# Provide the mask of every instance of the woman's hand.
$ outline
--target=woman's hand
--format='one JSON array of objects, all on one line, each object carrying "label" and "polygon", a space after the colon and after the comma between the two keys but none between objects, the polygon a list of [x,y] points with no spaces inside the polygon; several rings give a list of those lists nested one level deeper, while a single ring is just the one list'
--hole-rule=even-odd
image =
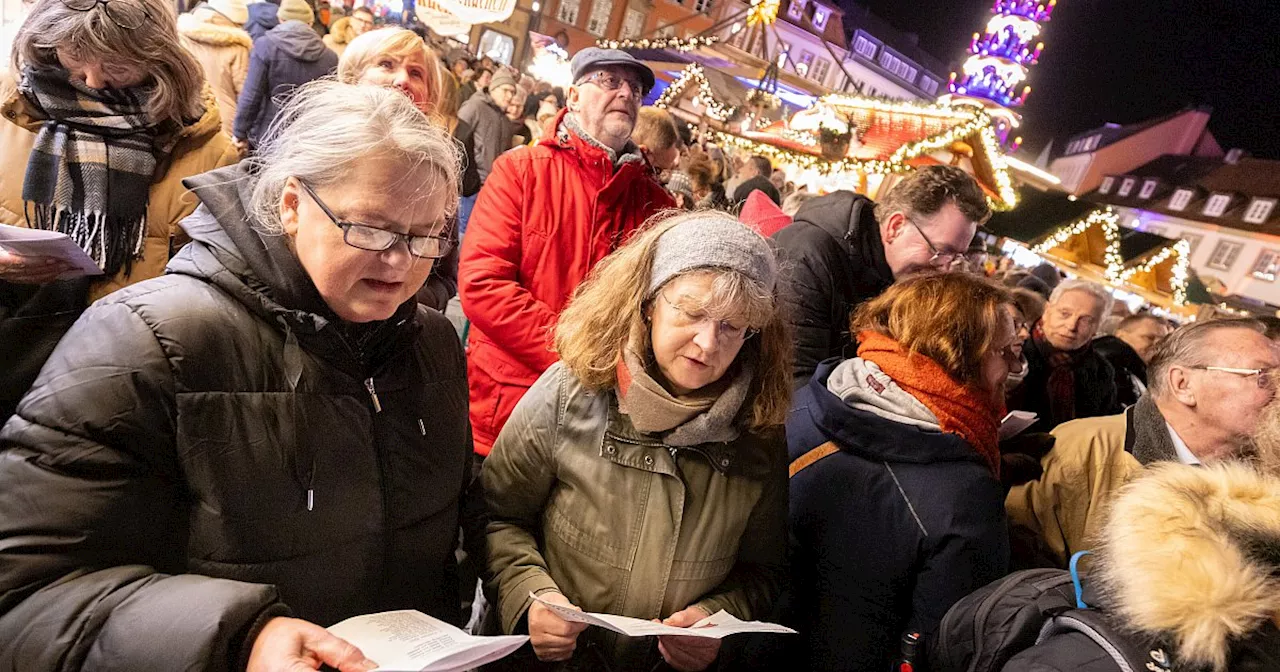
[{"label": "woman's hand", "polygon": [[318,626],[303,620],[283,617],[277,617],[269,620],[254,642],[246,672],[301,672],[305,670],[318,670],[322,664],[344,672],[366,672],[377,667],[375,662],[367,659],[358,648]]},{"label": "woman's hand", "polygon": [[[566,621],[552,610],[535,600],[528,609],[527,618],[530,641],[538,658],[543,661],[560,661],[569,659],[576,648],[576,638],[586,628],[587,624]],[[538,596],[548,602],[581,611],[559,592],[547,592]]]},{"label": "woman's hand", "polygon": [[[668,636],[659,636],[659,650],[665,661],[672,667],[681,672],[699,672],[706,669],[715,661],[720,649],[720,640],[698,637]],[[711,615],[699,606],[691,606],[668,617],[662,623],[676,627],[687,627]]]},{"label": "woman's hand", "polygon": [[41,256],[25,256],[12,253],[0,247],[0,279],[17,284],[43,284],[53,281],[73,267],[69,264],[55,257]]}]

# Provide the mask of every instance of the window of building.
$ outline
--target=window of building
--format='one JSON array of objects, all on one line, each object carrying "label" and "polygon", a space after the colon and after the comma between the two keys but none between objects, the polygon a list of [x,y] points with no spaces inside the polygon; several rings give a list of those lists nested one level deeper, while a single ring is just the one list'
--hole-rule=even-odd
[{"label": "window of building", "polygon": [[811,72],[810,79],[820,84],[825,84],[830,68],[830,63],[828,60],[819,58],[813,64]]},{"label": "window of building", "polygon": [[1225,271],[1229,271],[1236,261],[1243,247],[1242,243],[1233,242],[1224,240],[1219,242],[1213,251],[1209,260],[1207,266],[1214,269]]},{"label": "window of building", "polygon": [[1128,197],[1132,191],[1136,183],[1136,178],[1124,178],[1117,193],[1117,196],[1122,197]]},{"label": "window of building", "polygon": [[1143,199],[1150,199],[1158,185],[1158,181],[1153,179],[1145,180],[1138,196]]},{"label": "window of building", "polygon": [[1193,254],[1204,237],[1198,234],[1188,233],[1184,233],[1179,237],[1183,240],[1187,241],[1189,244],[1189,254]]},{"label": "window of building", "polygon": [[939,81],[926,77],[922,77],[919,85],[921,90],[923,90],[927,95],[932,95],[936,94],[939,85]]},{"label": "window of building", "polygon": [[573,25],[577,25],[578,16],[580,9],[580,0],[560,0],[556,16],[557,20],[563,23]]},{"label": "window of building", "polygon": [[512,37],[491,29],[485,29],[480,39],[478,53],[489,56],[497,61],[510,65],[514,55],[515,43]]},{"label": "window of building", "polygon": [[1255,198],[1251,203],[1243,218],[1247,223],[1260,224],[1264,223],[1271,214],[1278,199],[1273,199]]},{"label": "window of building", "polygon": [[815,57],[814,54],[806,50],[802,50],[799,58],[795,61],[794,66],[797,73],[804,75],[808,73],[813,61]]},{"label": "window of building", "polygon": [[621,38],[626,39],[633,39],[638,37],[642,32],[645,17],[643,13],[634,9],[627,9],[621,31]]},{"label": "window of building", "polygon": [[803,18],[803,14],[807,0],[791,0],[788,7],[787,17],[797,22]]},{"label": "window of building", "polygon": [[875,59],[878,47],[875,41],[868,39],[865,35],[858,34],[855,38],[853,46],[855,53],[871,60]]},{"label": "window of building", "polygon": [[709,12],[712,6],[713,0],[694,0],[693,5],[695,12],[702,13]]},{"label": "window of building", "polygon": [[1280,252],[1273,250],[1263,250],[1256,261],[1252,270],[1252,274],[1255,278],[1268,281],[1275,281],[1278,272],[1280,272]]},{"label": "window of building", "polygon": [[881,67],[909,83],[913,83],[918,70],[909,64],[886,50],[880,52],[879,61]]},{"label": "window of building", "polygon": [[1114,184],[1114,177],[1106,176],[1102,181],[1098,189],[1099,193],[1104,194],[1109,194]]},{"label": "window of building", "polygon": [[1217,217],[1222,215],[1225,211],[1231,199],[1230,195],[1226,194],[1213,194],[1208,200],[1203,209],[1203,214],[1207,216]]},{"label": "window of building", "polygon": [[1168,206],[1170,210],[1179,211],[1184,210],[1190,201],[1193,195],[1193,191],[1189,189],[1178,189],[1172,197]]},{"label": "window of building", "polygon": [[831,11],[822,7],[815,6],[812,22],[815,28],[819,30],[824,30]]},{"label": "window of building", "polygon": [[587,31],[594,35],[601,37],[607,32],[612,10],[612,3],[608,0],[593,0],[593,2],[587,24]]}]

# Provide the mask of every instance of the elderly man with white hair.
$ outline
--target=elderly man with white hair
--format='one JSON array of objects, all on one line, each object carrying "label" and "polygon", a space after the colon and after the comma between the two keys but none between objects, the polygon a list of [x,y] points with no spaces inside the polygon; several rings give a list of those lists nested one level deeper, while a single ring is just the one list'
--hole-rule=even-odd
[{"label": "elderly man with white hair", "polygon": [[1052,292],[1044,314],[1033,330],[1023,349],[1028,363],[1027,375],[1022,384],[1011,393],[1009,408],[1034,412],[1040,417],[1032,431],[1048,431],[1064,422],[1078,418],[1108,415],[1123,410],[1118,403],[1113,369],[1110,364],[1094,350],[1091,343],[1104,316],[1109,313],[1113,300],[1110,294],[1097,284],[1077,279],[1063,281]]},{"label": "elderly man with white hair", "polygon": [[1065,565],[1074,552],[1089,549],[1102,522],[1101,515],[1120,486],[1153,464],[1172,461],[1190,465],[1209,464],[1253,452],[1252,437],[1274,397],[1280,354],[1265,336],[1262,324],[1250,318],[1201,322],[1181,328],[1154,347],[1148,370],[1149,391],[1121,415],[1075,420],[1054,428],[1055,448],[1042,460],[1043,474],[1038,480],[1011,489],[1005,504],[1013,530],[1016,565]]}]

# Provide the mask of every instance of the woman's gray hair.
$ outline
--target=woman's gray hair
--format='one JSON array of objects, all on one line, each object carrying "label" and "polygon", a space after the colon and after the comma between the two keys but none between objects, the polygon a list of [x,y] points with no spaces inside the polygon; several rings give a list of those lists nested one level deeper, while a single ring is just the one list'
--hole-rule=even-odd
[{"label": "woman's gray hair", "polygon": [[1099,300],[1101,308],[1099,315],[1099,322],[1109,314],[1114,303],[1114,296],[1099,284],[1076,278],[1061,281],[1053,290],[1048,301],[1049,306],[1055,305],[1064,294],[1073,291],[1080,291],[1090,294]]},{"label": "woman's gray hair", "polygon": [[72,10],[60,0],[36,0],[12,44],[11,61],[16,77],[26,65],[39,67],[61,67],[55,51],[60,47],[81,59],[95,59],[115,65],[139,68],[154,81],[154,90],[148,104],[148,114],[156,123],[169,122],[180,128],[197,120],[206,112],[203,91],[205,80],[200,64],[181,44],[176,26],[176,17],[173,5],[165,0],[128,0],[147,12],[148,20],[135,30],[128,30],[117,24],[96,5],[88,11]]},{"label": "woman's gray hair", "polygon": [[[258,227],[270,233],[280,233],[279,203],[287,182],[293,177],[316,189],[348,180],[367,166],[371,159],[395,162],[404,178],[383,186],[384,194],[399,200],[425,199],[440,190],[446,194],[446,216],[456,212],[461,158],[458,146],[445,128],[429,120],[401,91],[387,87],[346,84],[324,78],[302,86],[292,94],[267,133],[267,138],[251,161],[251,172],[256,175],[249,209]],[[427,182],[408,183],[410,179],[423,177],[422,167],[430,167]]]}]

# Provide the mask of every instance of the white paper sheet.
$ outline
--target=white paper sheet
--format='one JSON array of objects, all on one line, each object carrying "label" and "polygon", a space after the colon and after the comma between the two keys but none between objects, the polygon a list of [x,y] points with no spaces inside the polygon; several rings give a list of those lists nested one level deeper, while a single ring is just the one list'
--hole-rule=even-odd
[{"label": "white paper sheet", "polygon": [[780,625],[756,621],[742,621],[722,610],[685,628],[671,626],[635,618],[606,614],[582,612],[548,602],[531,593],[529,597],[551,609],[567,621],[585,623],[603,628],[632,637],[639,637],[664,635],[687,636],[720,639],[729,635],[741,633],[764,633],[795,634],[794,630]]},{"label": "white paper sheet", "polygon": [[414,610],[399,610],[353,617],[328,628],[330,632],[358,647],[368,659],[378,663],[378,670],[385,672],[461,672],[505,657],[528,641],[528,636],[475,637],[440,620]]},{"label": "white paper sheet", "polygon": [[44,256],[55,257],[71,264],[73,268],[60,276],[60,279],[103,274],[91,257],[63,233],[0,224],[0,247],[14,254],[25,256]]},{"label": "white paper sheet", "polygon": [[1026,411],[1015,410],[1009,412],[1002,421],[999,429],[998,440],[1004,440],[1016,436],[1024,431],[1036,422],[1038,418],[1037,413]]}]

